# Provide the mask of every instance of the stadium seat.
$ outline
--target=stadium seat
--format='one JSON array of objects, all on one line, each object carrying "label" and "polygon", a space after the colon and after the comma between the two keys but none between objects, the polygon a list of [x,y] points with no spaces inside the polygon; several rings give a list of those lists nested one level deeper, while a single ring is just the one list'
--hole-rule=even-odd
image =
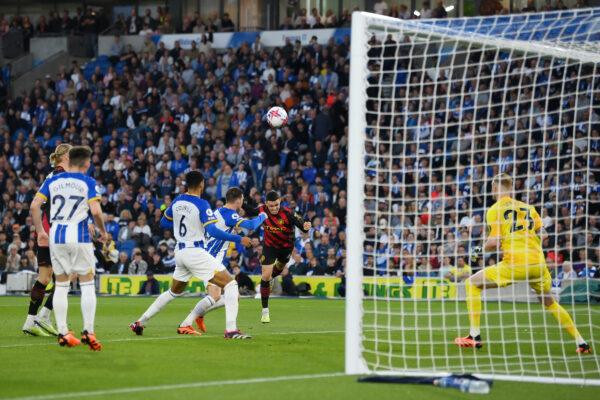
[{"label": "stadium seat", "polygon": [[45,147],[54,147],[56,146],[56,142],[60,140],[61,141],[64,139],[60,136],[55,136],[47,141]]},{"label": "stadium seat", "polygon": [[135,241],[131,240],[128,240],[121,243],[119,251],[121,252],[125,252],[128,256],[130,259],[134,249],[137,245]]}]

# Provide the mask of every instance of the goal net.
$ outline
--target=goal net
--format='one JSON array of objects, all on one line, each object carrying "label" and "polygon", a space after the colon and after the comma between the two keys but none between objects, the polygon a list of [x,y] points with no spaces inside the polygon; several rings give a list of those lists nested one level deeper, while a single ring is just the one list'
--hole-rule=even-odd
[{"label": "goal net", "polygon": [[[349,145],[348,223],[346,326],[346,373],[365,373],[419,375],[470,373],[501,379],[600,385],[600,288],[599,271],[600,111],[600,9],[586,9],[575,11],[446,20],[400,20],[367,13],[354,13],[352,28]],[[565,327],[538,300],[537,293],[524,281],[501,288],[483,290],[480,323],[482,349],[457,347],[454,339],[468,335],[471,327],[467,305],[468,277],[503,260],[502,250],[487,251],[476,261],[472,248],[483,245],[489,233],[485,215],[494,202],[491,178],[502,172],[513,178],[513,198],[534,207],[548,236],[542,240],[543,255],[552,277],[552,293],[592,349],[592,354],[577,354],[578,345]],[[499,218],[514,218],[510,231],[541,232],[534,224],[533,210],[525,215],[505,215]],[[544,285],[543,267],[530,276],[529,283]]]}]

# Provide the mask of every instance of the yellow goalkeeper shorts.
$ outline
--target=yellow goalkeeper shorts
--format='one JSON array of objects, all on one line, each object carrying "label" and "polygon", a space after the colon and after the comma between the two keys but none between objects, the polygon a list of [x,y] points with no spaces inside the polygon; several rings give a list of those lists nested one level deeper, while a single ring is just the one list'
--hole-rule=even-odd
[{"label": "yellow goalkeeper shorts", "polygon": [[505,287],[515,282],[522,281],[528,281],[529,286],[538,293],[550,291],[552,278],[545,264],[543,265],[521,266],[515,267],[507,264],[503,261],[493,266],[484,269],[484,273],[487,280],[496,283],[498,286]]}]

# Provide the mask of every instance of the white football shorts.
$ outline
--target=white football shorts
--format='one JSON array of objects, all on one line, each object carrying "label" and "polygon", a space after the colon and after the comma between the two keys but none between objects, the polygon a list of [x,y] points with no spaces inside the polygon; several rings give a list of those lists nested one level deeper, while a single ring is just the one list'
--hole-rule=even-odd
[{"label": "white football shorts", "polygon": [[94,248],[92,243],[73,243],[55,244],[51,240],[49,244],[52,266],[53,270],[56,275],[65,274],[69,275],[74,273],[82,275],[90,274],[94,274],[95,270],[96,259],[94,255]]},{"label": "white football shorts", "polygon": [[175,253],[175,261],[176,267],[173,275],[173,279],[183,282],[188,282],[192,276],[204,281],[205,285],[218,273],[226,269],[218,260],[209,254],[204,248],[198,247],[191,247],[182,249],[176,248]]}]

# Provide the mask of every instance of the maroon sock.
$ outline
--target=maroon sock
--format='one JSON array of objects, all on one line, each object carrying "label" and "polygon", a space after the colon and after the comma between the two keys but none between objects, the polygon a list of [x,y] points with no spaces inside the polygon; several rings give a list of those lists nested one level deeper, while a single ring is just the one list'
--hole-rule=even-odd
[{"label": "maroon sock", "polygon": [[30,301],[28,315],[37,315],[39,308],[43,301],[45,294],[45,286],[40,282],[36,280],[34,286],[32,287],[30,296],[31,300]]},{"label": "maroon sock", "polygon": [[275,265],[272,271],[272,278],[274,278],[280,275],[282,271],[283,270],[278,269],[277,265],[276,267]]},{"label": "maroon sock", "polygon": [[267,281],[261,280],[261,285],[260,289],[262,305],[263,308],[268,308],[268,302],[270,294],[270,283]]}]

